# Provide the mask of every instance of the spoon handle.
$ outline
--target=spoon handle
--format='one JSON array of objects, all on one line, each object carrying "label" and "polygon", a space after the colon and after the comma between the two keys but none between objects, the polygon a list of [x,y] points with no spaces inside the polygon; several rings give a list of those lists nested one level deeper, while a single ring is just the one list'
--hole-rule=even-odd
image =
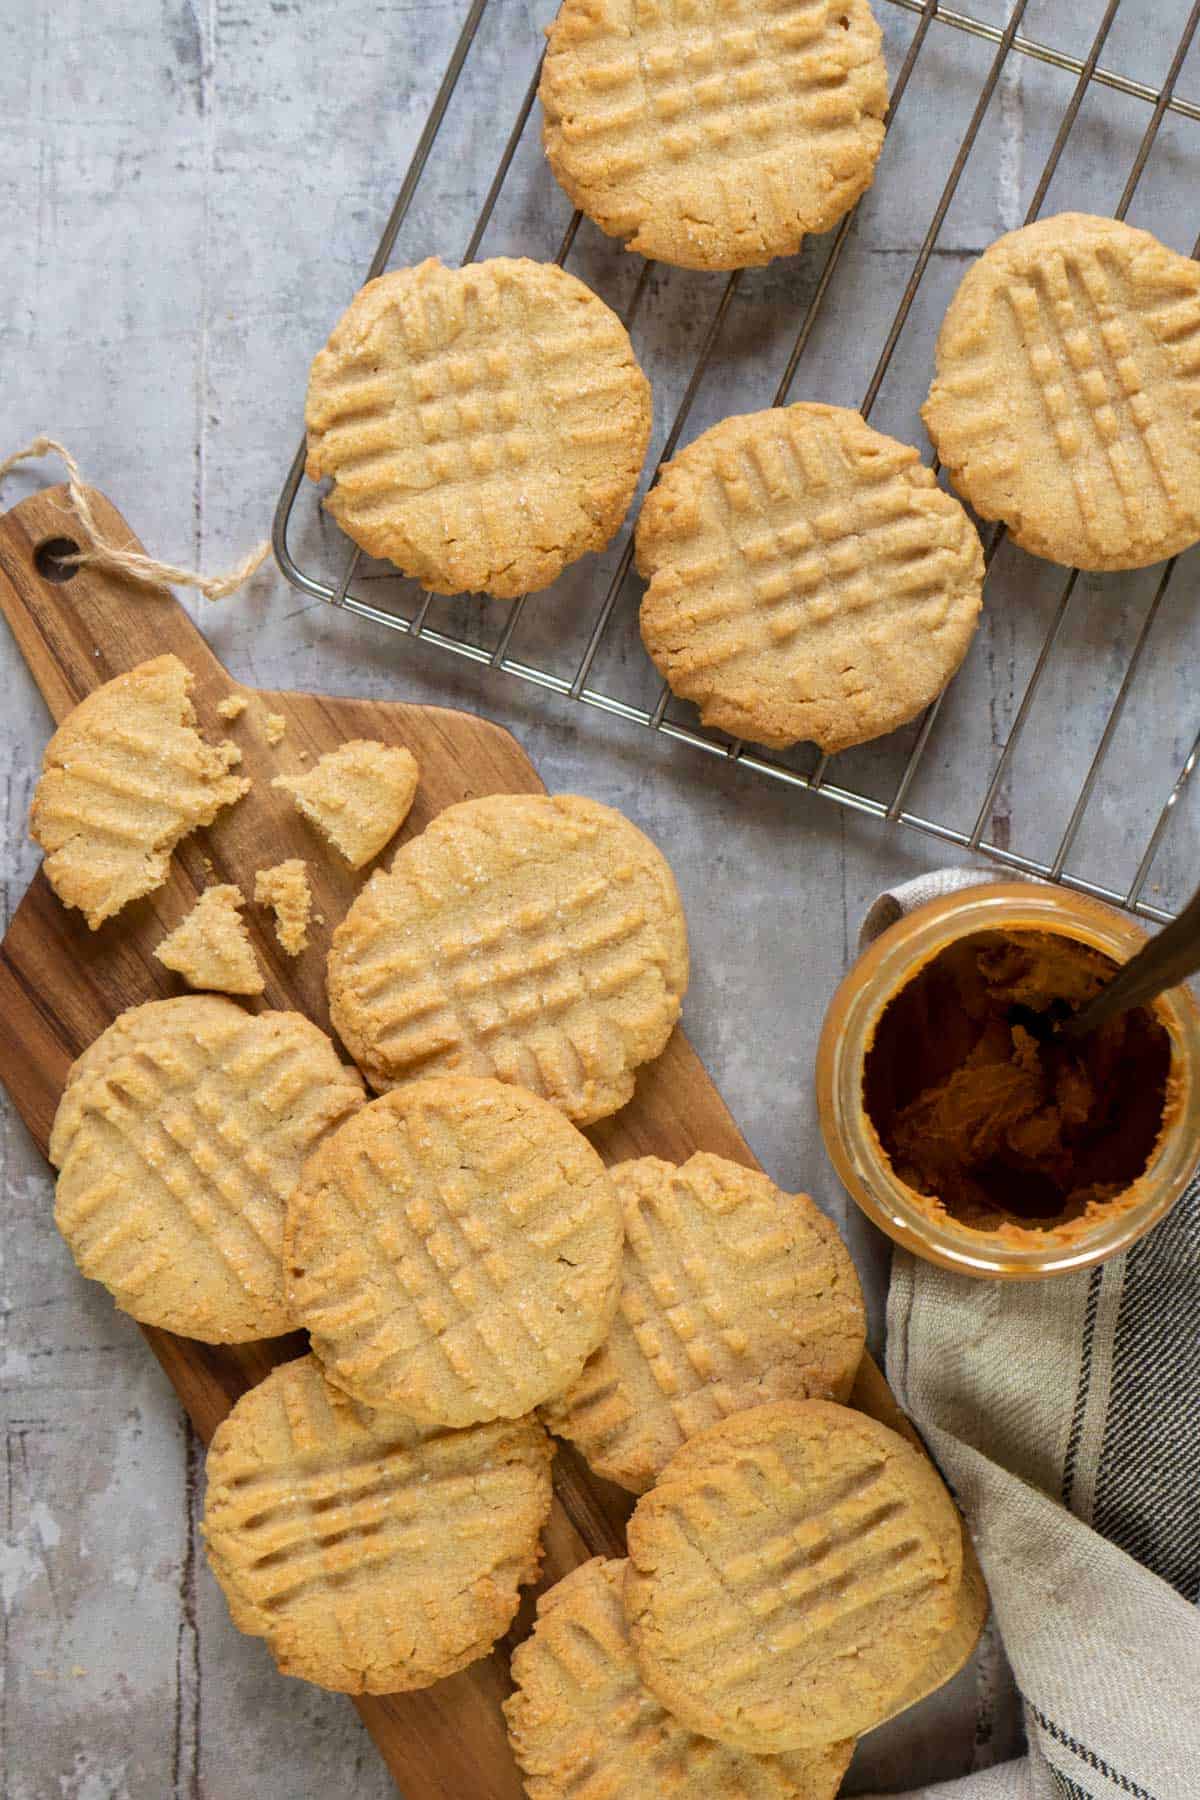
[{"label": "spoon handle", "polygon": [[1115,1015],[1145,1003],[1200,969],[1200,893],[1199,889],[1183,911],[1144,946],[1118,973],[1098,995],[1060,1028],[1060,1035],[1078,1039]]}]

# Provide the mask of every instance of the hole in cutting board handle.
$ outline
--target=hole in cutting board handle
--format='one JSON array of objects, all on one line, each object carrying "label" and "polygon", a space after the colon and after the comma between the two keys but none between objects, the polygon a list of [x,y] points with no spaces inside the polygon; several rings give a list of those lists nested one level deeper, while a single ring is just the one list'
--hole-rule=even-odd
[{"label": "hole in cutting board handle", "polygon": [[72,539],[62,536],[45,540],[36,547],[33,559],[36,570],[43,579],[56,584],[64,584],[73,579],[78,572],[77,566],[67,560],[79,554],[80,546]]}]

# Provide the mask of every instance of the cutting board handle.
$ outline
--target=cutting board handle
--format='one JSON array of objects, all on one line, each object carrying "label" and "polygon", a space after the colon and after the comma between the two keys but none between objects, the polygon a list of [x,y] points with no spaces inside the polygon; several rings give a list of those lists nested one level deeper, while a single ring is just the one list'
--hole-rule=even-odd
[{"label": "cutting board handle", "polygon": [[[56,723],[99,684],[151,657],[173,651],[196,673],[223,674],[220,663],[169,590],[93,567],[65,569],[55,562],[56,544],[64,555],[73,547],[84,547],[65,483],[30,496],[0,518],[0,607]],[[115,507],[96,489],[88,489],[99,527],[108,540],[140,552],[141,544]]]}]

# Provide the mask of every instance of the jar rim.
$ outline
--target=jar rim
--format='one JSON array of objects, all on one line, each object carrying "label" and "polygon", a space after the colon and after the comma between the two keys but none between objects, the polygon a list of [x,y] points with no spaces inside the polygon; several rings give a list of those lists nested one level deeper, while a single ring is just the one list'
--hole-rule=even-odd
[{"label": "jar rim", "polygon": [[1093,1230],[1024,1245],[946,1219],[945,1224],[915,1202],[921,1198],[897,1176],[866,1112],[862,1086],[866,1059],[880,1018],[893,997],[945,948],[963,938],[989,929],[1048,930],[1074,938],[1123,963],[1141,946],[1147,934],[1137,921],[1097,900],[1048,883],[1000,880],[966,887],[927,902],[891,925],[866,949],[840,983],[827,1011],[818,1047],[816,1069],[818,1107],[826,1147],[840,1179],[865,1214],[898,1243],[940,1266],[978,1276],[1028,1280],[1087,1267],[1121,1251],[1157,1223],[1186,1189],[1200,1157],[1200,1009],[1187,987],[1172,988],[1153,1004],[1171,1039],[1172,1109],[1147,1168],[1128,1192],[1139,1197],[1098,1219]]}]

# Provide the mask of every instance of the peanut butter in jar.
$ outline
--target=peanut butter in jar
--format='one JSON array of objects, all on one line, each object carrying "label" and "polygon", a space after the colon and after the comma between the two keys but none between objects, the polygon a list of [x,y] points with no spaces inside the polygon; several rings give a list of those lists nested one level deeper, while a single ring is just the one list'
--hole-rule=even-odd
[{"label": "peanut butter in jar", "polygon": [[1040,1020],[1083,1006],[1143,942],[1143,933],[1127,915],[1063,890],[1024,882],[969,888],[921,908],[883,934],[848,974],[829,1008],[818,1054],[818,1098],[827,1147],[842,1179],[866,1213],[898,1242],[933,1261],[974,1274],[1028,1279],[1088,1265],[1122,1249],[1157,1221],[1184,1189],[1200,1155],[1200,1015],[1189,992],[1181,988],[1120,1016],[1076,1044],[1040,1029]]}]

